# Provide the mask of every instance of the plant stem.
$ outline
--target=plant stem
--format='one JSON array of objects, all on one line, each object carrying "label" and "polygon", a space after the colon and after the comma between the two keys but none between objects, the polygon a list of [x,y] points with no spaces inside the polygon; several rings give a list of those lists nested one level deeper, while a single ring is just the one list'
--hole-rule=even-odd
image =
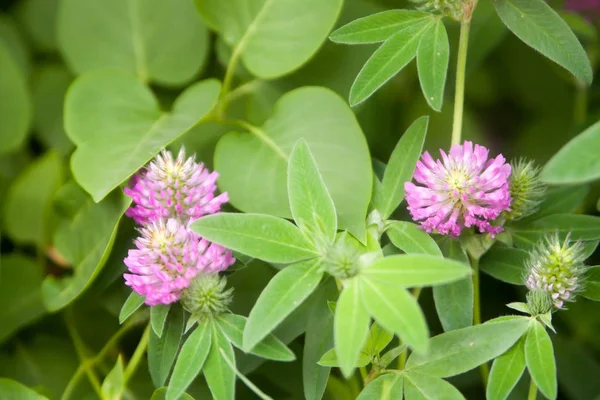
[{"label": "plant stem", "polygon": [[578,81],[576,85],[575,101],[574,108],[574,121],[576,125],[580,125],[584,123],[587,118],[588,98],[588,94],[587,89],[583,83]]},{"label": "plant stem", "polygon": [[[472,268],[473,294],[473,324],[477,325],[481,324],[480,292],[479,269],[479,259],[475,257],[469,256],[471,263]],[[487,385],[489,374],[489,368],[486,362],[480,366],[481,377],[485,388]]]},{"label": "plant stem", "polygon": [[223,118],[228,101],[227,97],[229,93],[241,54],[239,45],[234,48],[234,49],[227,67],[224,78],[219,102],[217,109],[217,115],[221,118]]},{"label": "plant stem", "polygon": [[404,369],[407,356],[408,350],[404,350],[399,356],[398,359],[398,370],[401,371]]},{"label": "plant stem", "polygon": [[451,144],[460,144],[461,138],[463,121],[464,103],[465,79],[468,44],[470,27],[470,19],[461,22],[459,46],[457,61],[456,78],[455,90],[454,111],[452,138]]},{"label": "plant stem", "polygon": [[534,380],[532,378],[531,380],[529,389],[528,400],[536,400],[537,398],[537,387]]},{"label": "plant stem", "polygon": [[124,386],[135,372],[147,349],[149,340],[151,325],[152,324],[148,323],[141,338],[139,343],[126,368],[124,372]]}]

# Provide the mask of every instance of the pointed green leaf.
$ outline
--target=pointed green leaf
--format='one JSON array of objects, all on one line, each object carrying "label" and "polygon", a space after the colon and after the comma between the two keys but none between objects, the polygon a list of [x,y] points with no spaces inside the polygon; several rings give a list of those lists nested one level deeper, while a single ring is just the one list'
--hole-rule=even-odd
[{"label": "pointed green leaf", "polygon": [[509,349],[509,350],[499,357],[494,360],[490,373],[485,397],[489,400],[506,400],[521,377],[525,368],[524,339],[522,338]]},{"label": "pointed green leaf", "polygon": [[516,285],[524,285],[524,277],[526,270],[526,263],[530,256],[529,252],[520,249],[495,246],[486,252],[480,260],[479,266],[482,271],[499,280]]},{"label": "pointed green leaf", "polygon": [[235,362],[235,356],[233,348],[230,342],[220,329],[213,323],[211,347],[203,369],[204,375],[214,400],[235,400],[235,384],[236,376],[235,371],[227,362],[224,357],[226,357],[231,361]]},{"label": "pointed green leaf", "polygon": [[416,56],[418,45],[422,35],[431,23],[431,20],[424,19],[398,32],[382,44],[368,60],[359,73],[351,88],[350,93],[349,102],[351,106],[357,105],[364,101],[368,98],[384,84],[399,72]]},{"label": "pointed green leaf", "polygon": [[154,332],[159,338],[160,336],[161,338],[166,319],[170,309],[170,305],[159,304],[150,308],[151,325]]},{"label": "pointed green leaf", "polygon": [[582,296],[595,301],[600,301],[600,266],[591,266],[586,268],[583,281],[585,282],[583,291],[581,294]]},{"label": "pointed green leaf", "polygon": [[162,387],[166,381],[178,351],[183,331],[184,323],[184,314],[182,308],[178,306],[172,309],[168,314],[162,337],[158,337],[151,329],[148,347],[148,365],[151,378],[155,387]]},{"label": "pointed green leaf", "polygon": [[526,317],[509,317],[498,320],[492,320],[483,324],[444,333],[430,339],[429,352],[424,354],[414,353],[409,356],[406,366],[407,370],[445,378],[464,373],[502,354],[511,347],[523,334],[527,330],[530,319]]},{"label": "pointed green leaf", "polygon": [[119,318],[119,323],[121,324],[126,321],[129,317],[143,305],[145,298],[132,291],[124,303],[120,311]]},{"label": "pointed green leaf", "polygon": [[407,291],[399,287],[378,281],[362,278],[360,282],[361,296],[363,302],[370,315],[384,328],[397,334],[403,342],[414,348],[418,352],[424,352],[427,350],[429,334],[425,318],[421,309],[414,297]]},{"label": "pointed green leaf", "polygon": [[530,217],[525,219],[528,220],[538,219],[549,215],[561,213],[574,213],[583,202],[591,189],[588,184],[574,186],[558,187],[551,188],[547,190],[537,212]]},{"label": "pointed green leaf", "polygon": [[530,375],[535,382],[539,390],[549,399],[556,399],[557,395],[557,380],[556,367],[552,342],[544,326],[535,320],[532,320],[527,333],[524,349],[526,362]]},{"label": "pointed green leaf", "polygon": [[300,139],[294,147],[290,155],[288,166],[288,180],[287,185],[291,211],[296,223],[315,243],[319,243],[320,236],[324,236],[325,244],[334,242],[337,231],[337,219],[335,207],[307,143],[304,139]]},{"label": "pointed green leaf", "polygon": [[401,221],[394,221],[391,222],[387,231],[388,236],[393,244],[407,254],[427,254],[435,256],[442,256],[442,253],[436,242],[425,232],[413,223]]},{"label": "pointed green leaf", "polygon": [[106,399],[120,399],[125,389],[124,371],[123,362],[121,355],[119,355],[116,363],[112,370],[108,373],[103,382],[101,388],[102,393]]},{"label": "pointed green leaf", "polygon": [[336,312],[334,318],[334,335],[335,351],[340,364],[340,368],[345,377],[349,377],[357,364],[369,331],[369,325],[370,317],[362,302],[358,278],[354,278],[346,283],[341,293],[336,306]]},{"label": "pointed green leaf", "polygon": [[383,328],[375,322],[371,326],[371,328],[365,344],[365,353],[372,355],[378,355],[392,340],[394,336],[393,333]]},{"label": "pointed green leaf", "polygon": [[179,398],[200,372],[211,348],[212,330],[212,324],[205,320],[200,323],[186,340],[179,353],[166,393],[166,400],[175,400]]},{"label": "pointed green leaf", "polygon": [[436,111],[441,111],[443,102],[444,91],[449,61],[449,42],[447,32],[441,18],[434,23],[423,34],[417,50],[417,64],[420,83],[424,95],[429,105]]},{"label": "pointed green leaf", "polygon": [[374,380],[363,389],[357,399],[358,400],[402,400],[404,376],[392,373],[383,375]]},{"label": "pointed green leaf", "polygon": [[516,246],[525,249],[529,249],[540,241],[549,233],[557,233],[564,239],[568,233],[572,241],[579,240],[587,241],[600,239],[600,217],[588,215],[568,214],[553,214],[526,224],[511,227],[509,231],[512,235]]},{"label": "pointed green leaf", "polygon": [[323,275],[318,262],[311,260],[304,262],[290,265],[279,272],[262,291],[249,315],[243,335],[243,347],[245,351],[250,351],[271,332],[294,310],[299,307],[308,296],[315,290]]},{"label": "pointed green leaf", "polygon": [[198,219],[191,224],[191,229],[205,238],[230,249],[268,262],[279,263],[291,263],[316,257],[318,254],[314,247],[300,231],[296,226],[286,220],[268,215],[256,214],[228,213],[211,215]]},{"label": "pointed green leaf", "polygon": [[454,386],[442,379],[433,376],[417,373],[407,373],[404,377],[404,395],[406,400],[434,400],[438,399],[451,400],[465,400],[464,396]]},{"label": "pointed green leaf", "polygon": [[398,346],[391,349],[382,356],[379,360],[379,364],[381,368],[385,368],[390,364],[401,354],[407,349],[407,344],[403,344]]},{"label": "pointed green leaf", "polygon": [[[163,387],[155,390],[150,399],[151,400],[165,400],[167,395],[167,393],[166,395],[168,389],[167,387]],[[193,397],[186,393],[182,393],[178,398],[177,400],[195,400]]]},{"label": "pointed green leaf", "polygon": [[267,395],[263,392],[251,381],[236,368],[235,363],[235,359],[233,358],[230,359],[224,350],[220,348],[220,352],[223,359],[227,364],[234,372],[237,377],[256,395],[262,400],[273,400],[273,398]]},{"label": "pointed green leaf", "polygon": [[422,21],[427,19],[431,19],[432,15],[428,13],[406,10],[397,9],[395,10],[388,10],[361,18],[355,20],[339,28],[330,34],[330,38],[333,42],[347,44],[357,44],[374,43],[386,41],[398,32]]},{"label": "pointed green leaf", "polygon": [[564,20],[543,0],[494,0],[493,3],[498,14],[504,23],[519,39],[551,60],[568,70],[574,75],[588,85],[592,83],[593,73],[587,54],[575,35]]},{"label": "pointed green leaf", "polygon": [[511,302],[513,303],[508,303],[506,306],[509,308],[519,311],[526,314],[531,314],[529,307],[526,303],[520,302]]},{"label": "pointed green leaf", "polygon": [[20,383],[11,379],[5,378],[0,378],[0,398],[6,399],[33,400],[48,400],[46,397],[39,394],[35,391]]},{"label": "pointed green leaf", "polygon": [[[335,347],[328,351],[322,355],[318,362],[319,366],[330,367],[340,367],[340,363],[338,360]],[[358,360],[354,366],[354,367],[358,368],[368,366],[371,362],[371,357],[365,351],[361,351]]]}]

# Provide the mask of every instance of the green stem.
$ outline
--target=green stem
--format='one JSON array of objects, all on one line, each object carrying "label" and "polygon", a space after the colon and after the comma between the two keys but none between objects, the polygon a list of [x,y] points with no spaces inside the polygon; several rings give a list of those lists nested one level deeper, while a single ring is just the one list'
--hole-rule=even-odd
[{"label": "green stem", "polygon": [[398,358],[398,368],[396,368],[400,371],[404,370],[406,360],[408,351],[406,350],[402,352]]},{"label": "green stem", "polygon": [[532,378],[531,380],[529,389],[528,400],[536,400],[537,396],[537,387],[534,380]]},{"label": "green stem", "polygon": [[[473,305],[473,324],[476,325],[482,324],[481,323],[480,290],[479,269],[479,259],[475,257],[470,256],[470,258],[472,269],[473,293],[474,291],[473,298],[474,302]],[[488,379],[489,377],[489,368],[486,362],[480,366],[481,377],[485,388],[487,386]]]},{"label": "green stem", "polygon": [[574,121],[576,125],[580,125],[584,123],[587,118],[588,98],[588,94],[587,89],[583,83],[577,81],[576,89],[574,109]]},{"label": "green stem", "polygon": [[470,26],[470,20],[466,20],[461,23],[456,75],[454,110],[454,114],[452,136],[452,144],[459,144],[461,140],[462,128],[463,122],[464,102],[465,80],[467,55]]},{"label": "green stem", "polygon": [[227,97],[231,88],[237,66],[241,55],[240,47],[238,44],[234,49],[225,73],[221,92],[220,97],[217,114],[221,118],[223,118],[228,101]]},{"label": "green stem", "polygon": [[124,372],[124,386],[133,375],[137,369],[147,349],[150,335],[151,324],[148,323],[141,338],[139,343],[126,368]]}]

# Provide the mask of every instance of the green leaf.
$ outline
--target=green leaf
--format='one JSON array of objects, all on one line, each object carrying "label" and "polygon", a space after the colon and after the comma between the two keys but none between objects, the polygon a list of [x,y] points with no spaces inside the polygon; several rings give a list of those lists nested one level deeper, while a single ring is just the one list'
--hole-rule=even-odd
[{"label": "green leaf", "polygon": [[368,336],[370,319],[369,314],[363,304],[359,285],[360,281],[356,278],[346,282],[337,303],[334,319],[334,336],[335,350],[340,366],[341,371],[345,377],[349,377],[352,373],[359,360],[361,351]]},{"label": "green leaf", "polygon": [[402,400],[404,376],[392,373],[383,375],[374,380],[363,389],[357,399],[358,400]]},{"label": "green leaf", "polygon": [[170,308],[170,305],[159,304],[151,307],[150,309],[151,325],[153,332],[159,337],[161,337]]},{"label": "green leaf", "polygon": [[130,204],[130,198],[124,196],[121,191],[116,191],[99,203],[95,203],[88,197],[86,201],[72,218],[65,220],[59,225],[54,234],[54,245],[59,253],[74,267],[73,275],[62,277],[48,275],[45,279],[42,286],[42,293],[45,306],[51,311],[59,310],[72,302],[94,281],[106,263],[116,236],[120,219]]},{"label": "green leaf", "polygon": [[543,0],[494,0],[494,5],[498,14],[504,23],[518,38],[531,47],[569,71],[578,78],[588,85],[593,81],[593,72],[588,58],[585,51],[574,34],[564,20]]},{"label": "green leaf", "polygon": [[400,139],[391,155],[382,179],[384,204],[383,209],[379,210],[382,214],[382,219],[387,219],[404,199],[405,193],[404,186],[406,182],[410,182],[414,173],[417,161],[421,155],[427,131],[429,121],[429,117],[424,116],[417,119],[404,133]]},{"label": "green leaf", "polygon": [[600,266],[591,266],[586,268],[583,280],[584,284],[583,291],[581,294],[582,296],[595,301],[600,301]]},{"label": "green leaf", "polygon": [[423,352],[427,351],[429,334],[427,325],[423,313],[416,300],[409,292],[399,287],[382,282],[361,277],[360,284],[360,293],[361,299],[369,313],[381,326],[388,330],[397,334],[403,342],[414,348],[418,352]]},{"label": "green leaf", "polygon": [[35,49],[43,53],[56,52],[57,50],[56,26],[59,1],[31,0],[27,0],[17,4],[16,12],[20,23],[21,23]]},{"label": "green leaf", "polygon": [[407,373],[404,377],[404,395],[406,400],[433,400],[437,399],[452,400],[465,400],[464,396],[454,386],[442,379],[429,375],[417,373]]},{"label": "green leaf", "polygon": [[298,68],[313,56],[327,36],[336,21],[342,6],[342,0],[323,1],[319,0],[305,0],[299,3],[282,0],[231,0],[225,3],[220,0],[195,0],[198,9],[208,25],[219,32],[227,43],[233,48],[233,59],[240,57],[249,72],[261,79],[272,79],[286,74]]},{"label": "green leaf", "polygon": [[573,213],[583,202],[589,192],[589,185],[579,185],[577,186],[555,187],[547,190],[538,211],[530,217],[526,218],[526,220],[538,219],[545,216],[560,213]]},{"label": "green leaf", "polygon": [[483,324],[444,333],[430,339],[429,349],[428,353],[412,353],[408,359],[406,369],[412,372],[424,373],[443,378],[457,375],[468,371],[502,354],[511,347],[523,334],[527,330],[530,319],[526,317],[510,317],[499,321],[492,320]]},{"label": "green leaf", "polygon": [[524,347],[526,363],[531,376],[541,393],[549,399],[556,399],[557,395],[557,379],[554,353],[551,340],[543,325],[532,319],[528,330]]},{"label": "green leaf", "polygon": [[205,320],[200,323],[188,337],[182,347],[177,358],[169,383],[166,393],[166,400],[176,400],[181,396],[196,377],[200,373],[211,348],[212,330],[212,324]]},{"label": "green leaf", "polygon": [[[253,347],[250,353],[258,356],[262,358],[279,361],[292,361],[296,358],[293,352],[273,334],[269,334],[261,341]],[[233,314],[223,314],[217,319],[217,323],[222,331],[234,346],[243,349],[243,334],[247,321],[246,317]]]},{"label": "green leaf", "polygon": [[468,276],[471,274],[471,269],[467,265],[453,260],[424,254],[403,254],[385,257],[375,261],[369,267],[365,268],[361,271],[361,276],[382,284],[399,288],[419,287],[424,286],[431,286],[455,281]]},{"label": "green leaf", "polygon": [[268,215],[257,214],[227,213],[214,214],[198,219],[191,224],[191,229],[205,238],[211,241],[254,258],[261,259],[268,262],[279,263],[291,263],[316,257],[318,254],[314,247],[296,226],[286,220]]},{"label": "green leaf", "polygon": [[125,389],[124,369],[123,365],[123,361],[121,355],[119,355],[116,363],[112,370],[108,373],[103,382],[101,387],[101,391],[105,399],[120,399]]},{"label": "green leaf", "polygon": [[519,302],[513,302],[506,304],[507,307],[512,309],[529,315],[532,314],[527,303]]},{"label": "green leaf", "polygon": [[441,111],[442,107],[450,53],[448,36],[442,19],[438,19],[435,23],[430,26],[423,34],[417,50],[417,64],[420,83],[424,95],[429,105],[436,111]]},{"label": "green leaf", "polygon": [[506,400],[521,377],[525,368],[524,344],[524,340],[520,339],[516,344],[505,353],[499,357],[495,359],[492,366],[486,391],[486,398],[489,400]]},{"label": "green leaf", "polygon": [[434,256],[442,256],[442,253],[437,244],[429,235],[413,223],[401,221],[394,221],[391,222],[387,231],[388,236],[393,244],[407,254],[426,254]]},{"label": "green leaf", "polygon": [[22,384],[16,381],[6,378],[0,377],[0,398],[6,399],[31,400],[47,400],[46,397],[39,394],[33,390]]},{"label": "green leaf", "polygon": [[480,270],[497,279],[515,285],[524,285],[524,277],[526,270],[526,263],[531,254],[527,251],[515,248],[509,248],[494,246],[487,252],[482,257],[479,264]]},{"label": "green leaf", "polygon": [[[163,400],[167,399],[167,392],[168,388],[164,387],[163,388],[159,388],[155,390],[150,399],[151,400]],[[188,394],[187,393],[183,393],[176,399],[181,400],[194,400],[194,398]]]},{"label": "green leaf", "polygon": [[392,340],[394,336],[393,333],[383,328],[377,323],[372,323],[371,328],[365,344],[365,350],[367,354],[374,355],[378,355]]},{"label": "green leaf", "polygon": [[333,42],[347,44],[357,44],[376,43],[385,41],[389,39],[398,32],[425,20],[431,19],[432,15],[428,13],[397,9],[395,10],[389,10],[378,13],[357,19],[335,30],[329,37]]},{"label": "green leaf", "polygon": [[178,306],[171,309],[167,317],[162,337],[158,337],[152,329],[150,335],[148,349],[148,365],[151,378],[155,387],[160,387],[164,385],[177,355],[183,331],[184,323],[184,314],[182,308]]},{"label": "green leaf", "polygon": [[571,140],[556,153],[548,162],[544,167],[541,174],[541,179],[548,183],[555,184],[573,184],[589,182],[595,180],[600,179],[600,158],[595,150],[600,147],[600,123],[599,121]]},{"label": "green leaf", "polygon": [[145,298],[132,291],[124,303],[120,311],[119,316],[119,323],[121,324],[126,321],[129,317],[143,305]]},{"label": "green leaf", "polygon": [[224,356],[235,363],[235,357],[232,345],[220,329],[214,323],[212,331],[212,339],[211,348],[205,363],[203,370],[204,374],[214,400],[234,400],[235,396],[235,383],[236,373],[224,358]]},{"label": "green leaf", "polygon": [[[318,365],[325,367],[340,367],[340,363],[337,356],[335,347],[325,353],[318,361]],[[370,364],[372,359],[370,355],[361,349],[358,360],[355,364],[354,367],[358,368],[366,366]]]},{"label": "green leaf", "polygon": [[[372,189],[372,175],[371,160],[366,140],[354,115],[344,100],[330,90],[319,87],[305,87],[290,91],[281,97],[274,106],[272,115],[261,128],[248,127],[249,132],[231,132],[221,138],[215,151],[215,169],[220,172],[219,187],[228,193],[232,205],[245,212],[264,213],[288,218],[292,218],[287,190],[287,169],[289,152],[300,138],[306,140],[337,210],[339,229],[348,230],[361,240],[365,238],[365,222]],[[247,169],[238,167],[247,164]]]},{"label": "green leaf", "polygon": [[287,185],[291,211],[295,222],[306,235],[312,238],[313,242],[318,243],[321,235],[325,239],[325,243],[333,243],[337,232],[337,220],[335,207],[309,148],[305,140],[301,138],[291,151],[288,168],[288,180]]},{"label": "green leaf", "polygon": [[323,275],[318,262],[310,260],[305,262],[290,265],[279,272],[263,290],[250,313],[244,330],[243,341],[243,348],[247,351],[253,350],[256,345],[271,332],[315,290]]},{"label": "green leaf", "polygon": [[385,368],[390,364],[401,354],[407,349],[407,345],[403,344],[398,346],[391,349],[387,352],[380,358],[378,363],[381,368]]},{"label": "green leaf", "polygon": [[395,34],[381,45],[368,60],[359,73],[350,90],[349,102],[351,106],[356,106],[367,99],[385,83],[404,68],[416,55],[419,42],[423,34],[433,22],[428,19],[418,20]]},{"label": "green leaf", "polygon": [[135,73],[142,82],[150,80],[166,85],[181,85],[191,80],[206,61],[210,48],[208,32],[197,13],[191,0],[172,2],[166,2],[159,0],[145,0],[141,2],[134,0],[110,0],[103,2],[100,10],[95,0],[63,0],[59,9],[58,22],[58,38],[62,52],[71,69],[78,74],[100,69],[112,69]]},{"label": "green leaf", "polygon": [[3,213],[3,224],[6,234],[16,242],[22,244],[33,243],[43,249],[50,241],[50,236],[56,225],[56,217],[52,209],[52,201],[54,194],[62,183],[64,172],[61,158],[56,152],[48,152],[27,166],[12,183],[7,192]]},{"label": "green leaf", "polygon": [[29,129],[32,114],[29,93],[25,79],[16,61],[8,49],[1,40],[0,43],[0,86],[2,89],[2,97],[0,100],[0,132],[0,153],[11,152],[18,149],[23,145]]},{"label": "green leaf", "polygon": [[89,73],[76,79],[69,89],[65,101],[65,129],[70,139],[76,144],[77,148],[71,158],[71,169],[77,182],[98,201],[137,171],[165,146],[198,123],[213,107],[219,94],[220,86],[219,82],[213,79],[198,82],[186,88],[175,101],[170,112],[161,111],[158,101],[148,87],[137,80],[132,74],[114,71],[99,71]]},{"label": "green leaf", "polygon": [[17,253],[2,255],[0,266],[0,302],[1,306],[0,311],[0,344],[19,329],[27,325],[46,313],[41,298],[41,287],[43,276],[43,268],[33,260]]},{"label": "green leaf", "polygon": [[587,241],[600,239],[600,217],[587,215],[565,214],[555,214],[541,218],[530,223],[511,227],[510,231],[517,247],[529,249],[540,241],[548,234],[557,233],[564,239],[569,232],[571,240],[580,240]]},{"label": "green leaf", "polygon": [[0,41],[2,41],[6,50],[18,67],[24,77],[28,77],[31,71],[31,50],[22,33],[19,24],[11,15],[7,15],[3,13],[0,17]]}]

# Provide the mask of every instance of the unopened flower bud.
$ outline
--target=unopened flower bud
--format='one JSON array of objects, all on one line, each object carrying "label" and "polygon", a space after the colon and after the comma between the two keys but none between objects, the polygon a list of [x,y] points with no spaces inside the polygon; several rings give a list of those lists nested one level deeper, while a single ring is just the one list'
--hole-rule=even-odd
[{"label": "unopened flower bud", "polygon": [[417,9],[429,12],[438,12],[443,14],[456,20],[460,20],[462,16],[464,8],[467,2],[472,0],[409,0],[412,2],[417,4]]},{"label": "unopened flower bud", "polygon": [[532,290],[527,295],[527,304],[532,315],[540,315],[548,313],[552,309],[553,303],[551,295],[547,292],[543,290]]},{"label": "unopened flower bud", "polygon": [[218,315],[226,311],[232,299],[233,288],[225,289],[227,280],[216,273],[203,273],[198,275],[192,281],[190,285],[183,293],[181,300],[185,309],[191,313],[193,318],[197,320]]},{"label": "unopened flower bud", "polygon": [[327,250],[325,254],[321,265],[324,271],[338,279],[346,279],[355,276],[360,269],[360,253],[354,242],[354,239],[348,236],[347,233],[343,233]]},{"label": "unopened flower bud", "polygon": [[546,185],[542,183],[539,177],[540,167],[534,165],[534,161],[526,161],[522,159],[512,164],[512,173],[510,179],[510,194],[512,201],[510,210],[506,212],[506,218],[510,220],[518,220],[531,215],[535,213],[538,209],[546,190]]}]

